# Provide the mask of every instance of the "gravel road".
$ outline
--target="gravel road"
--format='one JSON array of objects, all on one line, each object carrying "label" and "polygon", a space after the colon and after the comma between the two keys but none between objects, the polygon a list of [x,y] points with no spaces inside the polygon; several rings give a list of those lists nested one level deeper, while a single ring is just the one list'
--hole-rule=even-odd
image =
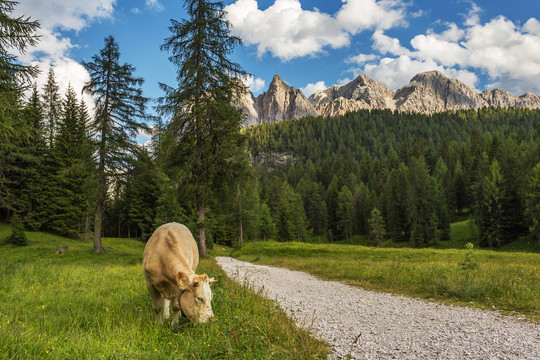
[{"label": "gravel road", "polygon": [[369,291],[337,282],[321,280],[308,274],[275,267],[255,265],[228,257],[217,257],[217,262],[230,277],[240,282],[246,281],[255,289],[262,289],[266,296],[279,302],[281,306],[299,325],[312,331],[315,335],[329,342],[333,349],[332,359],[344,358],[348,354],[354,359],[427,359],[431,360],[446,359],[466,360],[473,359],[520,359],[540,360],[540,325],[492,312],[469,308],[455,307],[394,295]]}]

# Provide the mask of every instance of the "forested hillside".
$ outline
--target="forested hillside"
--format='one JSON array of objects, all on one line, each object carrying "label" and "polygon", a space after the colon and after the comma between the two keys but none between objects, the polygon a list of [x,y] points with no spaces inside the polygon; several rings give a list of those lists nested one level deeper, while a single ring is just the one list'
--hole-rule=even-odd
[{"label": "forested hillside", "polygon": [[[93,234],[95,252],[104,252],[100,236],[147,238],[160,224],[175,221],[187,224],[196,235],[204,256],[207,243],[240,243],[251,240],[306,241],[314,240],[333,242],[365,234],[375,246],[389,240],[416,248],[450,239],[450,223],[458,217],[470,217],[480,230],[476,240],[481,247],[497,247],[521,238],[538,244],[540,237],[540,134],[537,128],[540,110],[488,108],[425,115],[377,110],[353,112],[336,118],[310,117],[241,129],[243,111],[232,105],[243,89],[237,79],[245,74],[241,67],[227,58],[241,40],[231,35],[220,3],[197,2],[201,12],[188,5],[189,22],[171,21],[171,35],[160,48],[169,53],[178,76],[176,86],[160,84],[165,96],[158,99],[157,113],[149,114],[141,86],[144,81],[129,62],[124,63],[114,36],[108,36],[102,49],[83,65],[91,77],[82,90],[94,99],[90,110],[71,87],[61,94],[52,66],[49,70],[46,84],[38,88],[34,81],[39,69],[19,64],[13,51],[23,52],[38,42],[38,23],[27,18],[9,17],[18,2],[7,2],[0,7],[7,31],[0,44],[0,219],[20,230],[20,244],[24,244],[22,229],[48,231],[75,238],[89,238]],[[136,134],[151,131],[152,141],[148,144],[136,144]],[[209,25],[219,36],[204,29]],[[203,42],[196,34],[206,34]],[[222,41],[215,47],[215,36]],[[192,42],[196,48],[183,46]]]},{"label": "forested hillside", "polygon": [[481,246],[496,247],[524,236],[538,237],[538,183],[540,172],[539,136],[537,129],[540,114],[538,110],[486,108],[482,109],[441,113],[430,116],[386,111],[362,111],[335,118],[307,118],[248,128],[250,150],[259,168],[262,202],[268,204],[276,222],[280,239],[303,240],[305,232],[290,222],[287,232],[280,220],[301,215],[296,208],[284,216],[284,198],[301,197],[308,229],[315,234],[325,235],[329,241],[349,238],[356,233],[370,235],[375,243],[380,242],[382,233],[395,241],[406,242],[413,246],[424,246],[449,238],[449,223],[458,215],[466,214],[473,216],[480,230],[479,241]]}]

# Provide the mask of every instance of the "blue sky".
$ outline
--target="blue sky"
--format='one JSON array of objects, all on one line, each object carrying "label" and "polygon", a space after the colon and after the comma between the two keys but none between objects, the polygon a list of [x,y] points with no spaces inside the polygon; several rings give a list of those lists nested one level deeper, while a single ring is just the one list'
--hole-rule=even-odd
[{"label": "blue sky", "polygon": [[[235,50],[232,58],[253,76],[246,81],[256,95],[266,90],[274,74],[279,74],[288,84],[301,89],[308,96],[317,89],[349,81],[363,73],[395,90],[407,84],[416,73],[437,69],[452,77],[456,77],[480,91],[486,88],[505,88],[517,96],[527,92],[540,93],[540,0],[347,0],[226,0],[225,4],[233,27],[231,31],[243,39],[244,46]],[[136,74],[143,77],[145,96],[152,98],[161,96],[158,81],[175,86],[175,69],[158,47],[169,34],[168,28],[171,18],[179,20],[185,16],[182,0],[21,0],[16,14],[25,14],[41,22],[42,43],[19,58],[24,62],[38,64],[43,70],[37,82],[43,84],[49,66],[54,65],[57,79],[64,90],[69,82],[78,92],[89,76],[79,63],[83,60],[87,61],[102,48],[106,36],[113,35],[119,44],[123,62],[129,62],[137,68]]]}]

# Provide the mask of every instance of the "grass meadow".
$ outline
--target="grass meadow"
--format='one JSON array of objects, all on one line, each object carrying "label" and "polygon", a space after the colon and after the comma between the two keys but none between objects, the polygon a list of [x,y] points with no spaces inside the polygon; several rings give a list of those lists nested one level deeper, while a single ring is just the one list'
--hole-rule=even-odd
[{"label": "grass meadow", "polygon": [[[174,331],[168,326],[155,326],[151,301],[144,284],[141,262],[144,244],[138,240],[105,238],[103,244],[112,252],[97,255],[92,253],[92,244],[39,232],[27,234],[30,246],[20,247],[4,244],[0,245],[0,359],[309,359],[326,358],[329,348],[324,342],[314,339],[305,331],[299,329],[277,307],[276,303],[266,299],[227,278],[211,257],[202,260],[197,273],[205,272],[219,280],[213,287],[214,295],[213,306],[217,321],[209,324],[196,325],[182,318],[180,328]],[[65,245],[70,246],[65,254],[56,255],[54,250]],[[6,238],[10,230],[3,225],[0,229],[0,239]]]},{"label": "grass meadow", "polygon": [[540,254],[533,253],[475,250],[473,262],[478,266],[461,266],[467,254],[466,250],[448,249],[377,248],[354,245],[261,242],[247,244],[233,252],[234,258],[255,263],[282,267],[307,272],[324,279],[341,281],[367,289],[441,301],[454,304],[479,307],[519,313],[535,321],[540,321]]}]

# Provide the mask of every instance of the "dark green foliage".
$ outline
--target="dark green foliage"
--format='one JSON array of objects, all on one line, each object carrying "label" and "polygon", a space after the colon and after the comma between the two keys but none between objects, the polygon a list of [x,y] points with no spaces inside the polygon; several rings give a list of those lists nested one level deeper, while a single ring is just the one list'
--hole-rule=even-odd
[{"label": "dark green foliage", "polygon": [[280,241],[304,241],[306,237],[307,222],[301,197],[297,194],[287,182],[283,182],[277,195],[278,201],[274,216],[277,232],[277,239]]},{"label": "dark green foliage", "polygon": [[62,104],[60,99],[59,86],[56,81],[53,67],[50,67],[48,73],[47,82],[42,89],[43,93],[42,111],[47,124],[46,126],[48,135],[47,136],[47,143],[51,149],[53,146],[53,140],[56,134],[59,119],[60,117]]},{"label": "dark green foliage", "polygon": [[28,17],[21,16],[17,17],[11,17],[11,14],[19,2],[10,0],[0,0],[0,22],[1,26],[0,47],[0,93],[11,92],[11,91],[18,92],[26,88],[32,78],[38,74],[38,70],[36,66],[28,66],[22,65],[17,61],[17,57],[12,52],[24,54],[27,49],[37,44],[39,37],[35,32],[40,28],[38,21],[33,21]]},{"label": "dark green foliage", "polygon": [[266,203],[261,203],[259,210],[259,239],[264,241],[269,240],[275,239],[277,232],[277,230],[270,213],[270,209]]},{"label": "dark green foliage", "polygon": [[45,227],[60,234],[75,238],[84,233],[89,205],[89,196],[86,184],[93,169],[92,146],[88,137],[85,116],[81,114],[80,105],[73,89],[69,86],[63,100],[61,112],[58,122],[58,133],[54,140],[48,163],[48,182],[47,186],[49,194],[46,204],[48,216],[48,222]]},{"label": "dark green foliage", "polygon": [[16,213],[11,219],[12,232],[10,236],[8,237],[8,241],[13,244],[19,246],[25,246],[28,244],[28,240],[24,232],[24,225],[20,215]]},{"label": "dark green foliage", "polygon": [[139,228],[141,238],[145,239],[153,232],[155,223],[157,204],[159,197],[158,173],[157,168],[146,148],[141,148],[136,152],[137,158],[132,169],[128,177],[128,181],[130,185],[130,200],[128,206],[128,216]]},{"label": "dark green foliage", "polygon": [[354,201],[352,193],[346,185],[344,185],[341,190],[338,194],[337,203],[337,227],[338,231],[336,235],[337,235],[338,239],[350,239],[352,235],[354,216]]},{"label": "dark green foliage", "polygon": [[476,221],[480,229],[480,245],[486,247],[497,247],[502,245],[505,241],[503,229],[503,222],[504,218],[503,203],[505,196],[505,190],[503,187],[503,180],[499,164],[497,160],[493,160],[482,183],[482,195],[479,204],[477,204],[477,217]]},{"label": "dark green foliage", "polygon": [[530,179],[527,187],[526,198],[526,215],[530,223],[530,232],[532,239],[540,244],[540,162],[532,169]]},{"label": "dark green foliage", "polygon": [[142,96],[142,78],[134,76],[135,69],[130,63],[121,64],[119,46],[113,37],[109,36],[105,40],[104,48],[88,62],[82,62],[90,75],[90,80],[82,90],[94,97],[95,105],[95,115],[90,124],[91,135],[97,138],[97,159],[98,157],[94,235],[94,252],[104,252],[105,250],[101,244],[101,237],[103,225],[103,216],[107,190],[107,181],[110,176],[125,169],[129,153],[133,151],[135,144],[135,138],[139,131],[147,129],[144,119],[147,99]]},{"label": "dark green foliage", "polygon": [[386,233],[384,226],[384,220],[381,213],[377,208],[372,208],[371,215],[369,219],[369,237],[373,245],[380,247],[383,239]]},{"label": "dark green foliage", "polygon": [[[407,243],[412,246],[427,246],[450,239],[450,221],[464,214],[477,214],[480,222],[491,211],[488,190],[484,187],[493,160],[498,160],[502,179],[497,188],[501,191],[499,229],[481,225],[479,237],[483,239],[482,246],[499,246],[525,235],[532,215],[525,217],[529,170],[540,160],[540,138],[534,135],[540,116],[540,111],[519,108],[503,109],[483,109],[442,113],[431,115],[395,113],[385,110],[362,111],[335,118],[307,118],[248,128],[249,143],[255,159],[264,159],[260,164],[261,198],[268,202],[278,229],[283,221],[278,218],[276,198],[268,195],[278,193],[275,183],[288,182],[301,195],[310,230],[315,234],[325,234],[328,241],[339,240],[351,235],[369,233],[368,220],[374,207],[381,209],[387,236],[396,242]],[[342,192],[343,186],[347,187],[352,195],[354,207],[351,233],[349,223],[346,191]],[[295,160],[283,164],[279,158],[285,156]]]},{"label": "dark green foliage", "polygon": [[20,65],[14,53],[23,53],[37,43],[38,37],[34,32],[39,28],[39,24],[24,16],[16,17],[10,16],[19,2],[13,1],[0,0],[0,22],[1,26],[0,47],[0,209],[2,218],[7,218],[14,212],[28,212],[30,205],[25,189],[29,187],[29,178],[32,174],[31,168],[35,165],[36,159],[32,153],[33,142],[32,121],[24,112],[21,100],[23,91],[30,86],[30,81],[37,73],[37,67]]},{"label": "dark green foliage", "polygon": [[204,0],[186,0],[185,7],[189,18],[181,21],[172,20],[169,29],[172,35],[166,39],[161,49],[170,53],[170,61],[176,66],[178,87],[174,88],[164,84],[160,84],[165,93],[164,97],[160,99],[160,112],[171,117],[169,129],[172,139],[169,163],[178,169],[177,174],[185,195],[193,199],[196,208],[199,246],[201,255],[206,257],[206,241],[207,209],[212,206],[214,195],[224,187],[223,183],[229,182],[243,172],[241,159],[244,154],[244,136],[240,134],[240,128],[243,120],[241,111],[233,105],[234,98],[240,89],[238,77],[245,74],[239,65],[228,59],[235,47],[241,44],[240,38],[231,36],[223,8],[223,3]]}]

